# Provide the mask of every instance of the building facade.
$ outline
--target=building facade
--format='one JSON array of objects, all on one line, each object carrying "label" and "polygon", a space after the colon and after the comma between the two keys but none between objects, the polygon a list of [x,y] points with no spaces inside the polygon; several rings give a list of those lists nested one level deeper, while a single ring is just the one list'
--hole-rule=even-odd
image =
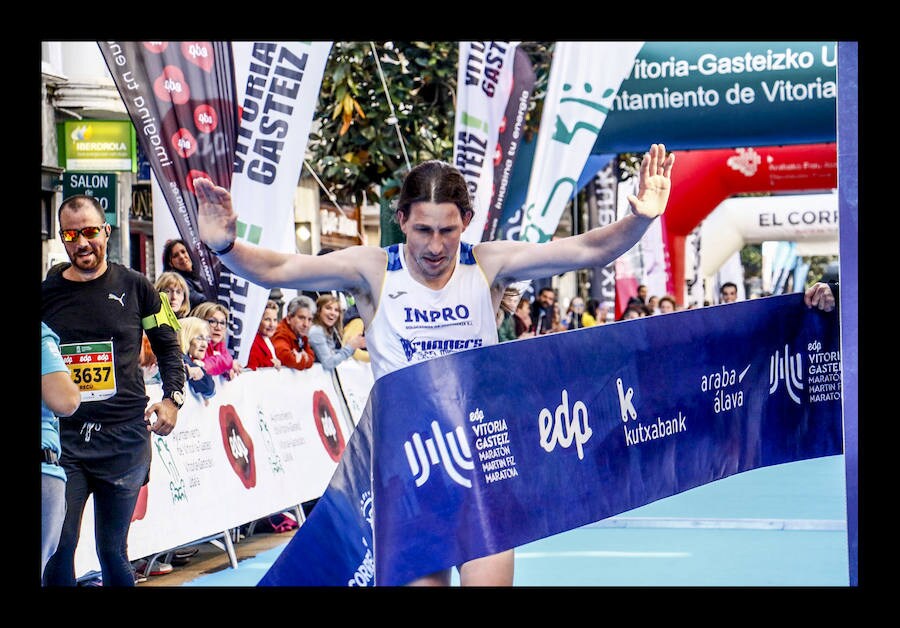
[{"label": "building facade", "polygon": [[[109,206],[107,217],[113,228],[108,252],[110,260],[124,264],[142,272],[153,281],[161,270],[153,239],[153,198],[149,166],[139,146],[135,147],[135,167],[122,168],[110,163],[80,161],[76,164],[69,150],[72,138],[93,123],[111,123],[133,130],[128,114],[96,41],[46,41],[41,43],[41,132],[42,148],[41,181],[42,241],[41,269],[43,277],[51,266],[68,258],[57,234],[56,210],[65,195],[100,181],[110,188],[103,190],[92,189],[88,192],[99,198],[103,194],[102,204]],[[338,248],[358,243],[379,245],[379,207],[343,208],[346,218],[337,214],[335,208],[320,203],[320,189],[312,177],[302,176],[294,198],[297,251],[314,254],[323,246]],[[350,236],[348,221],[355,221],[357,237]]]}]

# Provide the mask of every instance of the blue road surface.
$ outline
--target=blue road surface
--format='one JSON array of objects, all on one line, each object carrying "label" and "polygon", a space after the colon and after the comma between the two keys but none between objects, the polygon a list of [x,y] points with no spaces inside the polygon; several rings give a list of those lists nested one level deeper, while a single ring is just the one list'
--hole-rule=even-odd
[{"label": "blue road surface", "polygon": [[[849,587],[849,567],[844,458],[843,454],[763,468],[737,474],[589,525],[521,546],[516,551],[514,587],[566,587],[599,586],[622,587],[757,587]],[[221,587],[254,587],[284,548],[284,544],[240,563],[237,569],[227,569],[202,576],[182,586]],[[454,570],[453,584],[459,584]]]}]

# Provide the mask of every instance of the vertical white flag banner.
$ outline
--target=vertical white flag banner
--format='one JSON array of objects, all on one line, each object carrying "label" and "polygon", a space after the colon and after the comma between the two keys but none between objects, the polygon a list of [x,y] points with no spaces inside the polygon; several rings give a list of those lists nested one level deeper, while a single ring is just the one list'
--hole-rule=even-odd
[{"label": "vertical white flag banner", "polygon": [[164,248],[167,241],[181,238],[175,221],[171,212],[168,208],[168,203],[158,179],[151,169],[151,197],[154,210],[153,219],[153,230],[155,281],[163,271],[163,261],[162,257]]},{"label": "vertical white flag banner", "polygon": [[[332,43],[318,42],[233,42],[236,88],[241,114],[235,153],[235,163],[231,189],[234,205],[239,210],[238,237],[250,243],[286,253],[294,253],[296,248],[293,201],[303,164],[313,116],[318,99],[324,70]],[[229,346],[241,364],[245,364],[270,291],[234,274],[223,264],[219,285],[230,283],[231,332]]]},{"label": "vertical white flag banner", "polygon": [[453,163],[462,173],[466,180],[473,203],[474,217],[462,235],[464,241],[475,243],[482,241],[494,188],[494,166],[504,156],[498,153],[498,139],[512,88],[515,53],[519,42],[505,41],[477,41],[459,43],[458,88],[455,123]]},{"label": "vertical white flag banner", "polygon": [[552,238],[566,204],[577,191],[577,183],[622,82],[630,73],[636,56],[643,46],[643,42],[574,42],[556,41],[527,195],[520,239],[533,242],[544,242]]}]

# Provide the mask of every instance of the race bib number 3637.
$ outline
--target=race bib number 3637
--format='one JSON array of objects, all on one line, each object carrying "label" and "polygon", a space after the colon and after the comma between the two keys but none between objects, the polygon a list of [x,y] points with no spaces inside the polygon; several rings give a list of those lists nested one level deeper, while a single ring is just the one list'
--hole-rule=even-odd
[{"label": "race bib number 3637", "polygon": [[82,402],[102,400],[113,396],[116,392],[115,371],[113,345],[112,341],[102,341],[98,342],[60,344],[60,350],[64,361],[68,368],[73,381],[79,386]]}]

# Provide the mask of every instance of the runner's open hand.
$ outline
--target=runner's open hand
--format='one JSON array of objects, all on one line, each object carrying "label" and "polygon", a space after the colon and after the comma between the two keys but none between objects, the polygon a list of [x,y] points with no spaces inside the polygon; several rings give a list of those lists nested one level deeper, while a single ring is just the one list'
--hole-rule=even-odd
[{"label": "runner's open hand", "polygon": [[641,164],[638,190],[636,195],[628,195],[627,200],[631,203],[633,214],[652,219],[662,214],[665,210],[671,188],[671,173],[675,158],[674,152],[666,156],[665,146],[661,144],[652,144],[648,153],[644,154]]},{"label": "runner's open hand", "polygon": [[200,239],[213,251],[224,249],[235,240],[237,215],[233,208],[231,194],[221,186],[216,186],[207,178],[198,178],[194,180],[194,189],[198,202],[198,223]]}]

